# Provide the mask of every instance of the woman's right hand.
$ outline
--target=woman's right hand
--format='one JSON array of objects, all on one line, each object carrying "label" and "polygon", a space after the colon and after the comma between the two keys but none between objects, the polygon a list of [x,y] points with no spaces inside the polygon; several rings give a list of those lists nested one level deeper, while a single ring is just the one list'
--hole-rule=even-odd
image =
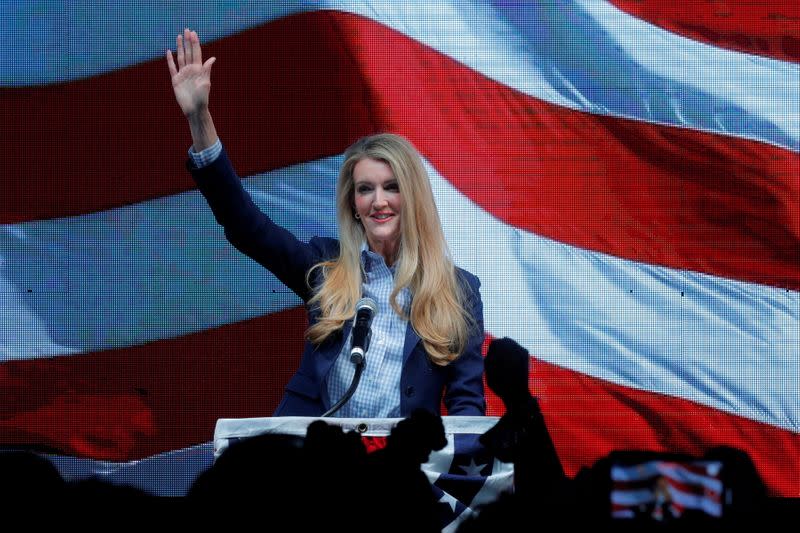
[{"label": "woman's right hand", "polygon": [[176,100],[186,117],[191,118],[208,109],[209,97],[211,85],[210,78],[211,68],[216,59],[212,56],[203,64],[200,43],[197,33],[188,29],[176,37],[177,59],[177,68],[170,49],[166,51],[167,61],[170,72]]}]

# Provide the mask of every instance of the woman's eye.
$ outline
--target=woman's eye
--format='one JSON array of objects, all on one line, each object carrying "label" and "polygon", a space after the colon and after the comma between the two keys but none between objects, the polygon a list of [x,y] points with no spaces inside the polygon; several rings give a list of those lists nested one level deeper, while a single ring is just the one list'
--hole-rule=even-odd
[{"label": "woman's eye", "polygon": [[387,184],[387,186],[385,188],[386,190],[395,192],[399,191],[399,186],[397,183],[393,183],[391,184]]},{"label": "woman's eye", "polygon": [[362,194],[366,193],[370,191],[370,188],[367,186],[362,186],[364,185],[357,187],[357,192]]}]

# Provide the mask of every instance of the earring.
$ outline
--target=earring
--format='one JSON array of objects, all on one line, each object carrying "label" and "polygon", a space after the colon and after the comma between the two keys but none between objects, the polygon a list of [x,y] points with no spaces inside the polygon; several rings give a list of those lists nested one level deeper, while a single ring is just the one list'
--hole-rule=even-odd
[{"label": "earring", "polygon": [[361,218],[359,213],[354,213],[354,218],[358,220]]}]

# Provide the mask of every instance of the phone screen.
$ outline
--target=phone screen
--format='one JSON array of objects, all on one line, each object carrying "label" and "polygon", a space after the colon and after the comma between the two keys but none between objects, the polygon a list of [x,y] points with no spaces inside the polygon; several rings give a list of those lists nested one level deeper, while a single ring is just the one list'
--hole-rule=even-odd
[{"label": "phone screen", "polygon": [[684,517],[702,515],[719,518],[723,516],[726,495],[722,477],[723,465],[721,461],[711,460],[677,460],[653,459],[642,461],[620,461],[612,463],[610,471],[611,480],[610,499],[611,517],[617,519],[650,519],[658,521],[667,521]]}]

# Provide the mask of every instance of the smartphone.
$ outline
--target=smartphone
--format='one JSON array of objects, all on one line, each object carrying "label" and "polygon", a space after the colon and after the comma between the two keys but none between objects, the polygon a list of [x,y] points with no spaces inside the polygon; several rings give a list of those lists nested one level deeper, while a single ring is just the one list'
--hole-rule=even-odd
[{"label": "smartphone", "polygon": [[650,520],[661,522],[690,518],[723,518],[726,506],[730,505],[732,496],[725,484],[725,466],[722,460],[693,458],[688,456],[653,452],[615,453],[609,464],[609,509],[611,519],[628,520]]}]

